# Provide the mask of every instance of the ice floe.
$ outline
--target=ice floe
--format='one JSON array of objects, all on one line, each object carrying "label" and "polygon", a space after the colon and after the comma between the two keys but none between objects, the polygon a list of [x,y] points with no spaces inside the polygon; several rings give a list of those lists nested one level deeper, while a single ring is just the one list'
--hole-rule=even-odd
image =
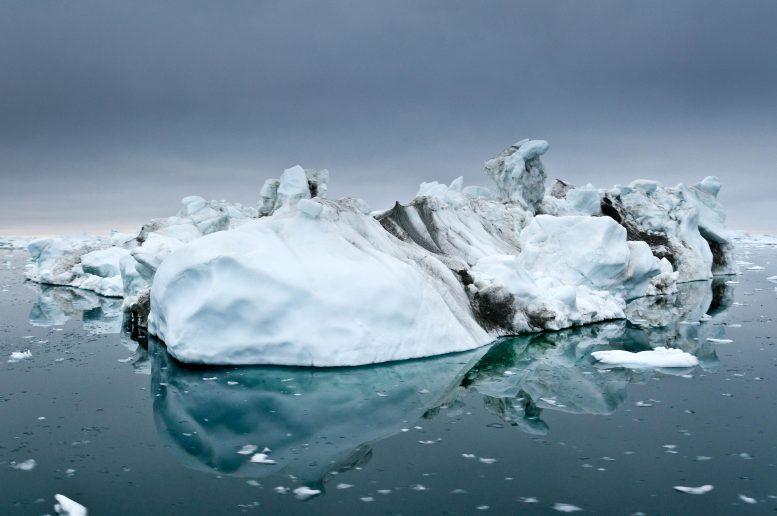
[{"label": "ice floe", "polygon": [[87,516],[88,512],[86,507],[75,501],[61,494],[56,494],[55,497],[57,503],[54,506],[55,511],[62,516]]},{"label": "ice floe", "polygon": [[592,355],[596,360],[604,364],[615,365],[625,367],[631,367],[682,368],[693,367],[699,364],[698,359],[693,355],[682,350],[662,347],[658,347],[651,350],[637,352],[635,353],[623,350],[610,350],[593,352]]}]

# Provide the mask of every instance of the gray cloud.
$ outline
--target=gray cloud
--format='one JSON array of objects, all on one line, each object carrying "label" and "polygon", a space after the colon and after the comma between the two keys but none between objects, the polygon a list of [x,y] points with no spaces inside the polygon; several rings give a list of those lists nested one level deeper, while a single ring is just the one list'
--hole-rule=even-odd
[{"label": "gray cloud", "polygon": [[332,170],[332,195],[364,196],[375,208],[412,197],[420,180],[450,180],[462,174],[467,182],[483,183],[482,162],[522,136],[548,138],[552,147],[546,161],[550,175],[605,186],[647,176],[669,183],[691,183],[710,173],[721,177],[733,227],[777,231],[772,212],[777,142],[777,38],[773,37],[777,3],[693,1],[425,2],[79,2],[5,2],[0,10],[0,231],[52,231],[132,227],[151,217],[174,213],[179,198],[190,193],[254,203],[262,181],[295,163]]}]

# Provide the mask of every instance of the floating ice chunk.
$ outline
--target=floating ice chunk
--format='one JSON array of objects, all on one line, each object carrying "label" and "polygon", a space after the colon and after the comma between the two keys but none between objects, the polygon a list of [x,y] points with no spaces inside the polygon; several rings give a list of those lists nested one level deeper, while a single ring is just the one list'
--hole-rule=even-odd
[{"label": "floating ice chunk", "polygon": [[59,514],[65,516],[87,516],[88,512],[86,507],[65,496],[60,494],[56,494],[55,498],[57,502],[54,506],[55,511]]},{"label": "floating ice chunk", "polygon": [[268,455],[265,453],[256,453],[251,457],[250,461],[254,463],[272,465],[276,464],[276,461],[268,458]]},{"label": "floating ice chunk", "polygon": [[348,489],[354,487],[352,484],[343,483],[339,483],[336,485],[336,489],[340,490],[344,489]]},{"label": "floating ice chunk", "polygon": [[238,454],[243,455],[251,455],[255,453],[258,448],[256,445],[251,444],[247,444],[247,445],[242,446],[240,450],[237,451]]},{"label": "floating ice chunk", "polygon": [[765,279],[773,283],[777,283],[777,275],[773,276],[771,276]]},{"label": "floating ice chunk", "polygon": [[31,352],[29,349],[23,352],[17,351],[12,352],[8,360],[9,363],[14,363],[33,357]]},{"label": "floating ice chunk", "polygon": [[705,494],[713,490],[713,485],[703,485],[698,487],[674,486],[673,488],[677,491],[685,493],[690,494],[698,495]]},{"label": "floating ice chunk", "polygon": [[757,500],[754,498],[749,497],[743,494],[739,494],[738,496],[740,500],[741,500],[746,503],[751,504],[756,504]]},{"label": "floating ice chunk", "polygon": [[28,472],[33,470],[37,466],[37,462],[33,459],[29,459],[18,463],[12,462],[12,467],[17,470],[24,471]]},{"label": "floating ice chunk", "polygon": [[295,497],[299,500],[306,500],[318,495],[322,492],[319,490],[310,488],[305,486],[301,486],[293,490]]},{"label": "floating ice chunk", "polygon": [[694,356],[679,349],[660,347],[651,350],[634,353],[623,350],[618,350],[596,351],[591,354],[596,360],[604,364],[615,365],[632,368],[645,368],[656,367],[660,368],[689,367],[693,367],[699,364],[698,359]]},{"label": "floating ice chunk", "polygon": [[583,510],[579,507],[571,504],[563,503],[556,503],[551,507],[555,510],[559,512],[568,513],[580,511]]},{"label": "floating ice chunk", "polygon": [[733,341],[732,339],[718,338],[713,338],[709,337],[705,339],[707,340],[705,341],[719,344],[723,344],[732,343]]},{"label": "floating ice chunk", "polygon": [[752,266],[746,267],[746,270],[753,271],[760,271],[765,270],[765,267],[756,265]]}]

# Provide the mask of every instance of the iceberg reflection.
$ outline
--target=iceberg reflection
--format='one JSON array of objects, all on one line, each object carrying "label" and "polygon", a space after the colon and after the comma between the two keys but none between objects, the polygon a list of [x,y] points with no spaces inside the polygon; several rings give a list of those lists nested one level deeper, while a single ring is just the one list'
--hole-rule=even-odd
[{"label": "iceberg reflection", "polygon": [[[635,351],[661,346],[677,347],[701,356],[703,368],[712,369],[717,362],[714,345],[704,340],[709,336],[721,337],[726,330],[722,322],[731,300],[731,288],[723,282],[698,282],[681,285],[678,294],[638,300],[629,306],[629,319],[561,331],[541,333],[503,339],[491,347],[460,354],[369,367],[324,369],[269,367],[201,368],[181,365],[168,355],[162,342],[149,339],[155,421],[162,440],[170,443],[181,461],[190,468],[244,477],[264,477],[282,471],[320,489],[331,475],[362,464],[370,459],[372,444],[400,432],[422,416],[429,418],[441,413],[453,415],[474,398],[481,401],[501,419],[527,433],[544,435],[549,428],[541,418],[542,410],[557,410],[574,414],[611,414],[626,398],[627,384],[648,380],[654,371],[600,367],[590,355],[592,351],[611,348]],[[245,447],[260,452],[267,448],[266,456],[273,464],[251,462],[251,453],[241,454]]]},{"label": "iceberg reflection", "polygon": [[[370,367],[323,369],[277,367],[197,368],[183,366],[170,357],[161,343],[150,337],[149,347],[152,363],[152,386],[155,419],[161,438],[172,443],[182,461],[191,468],[247,477],[263,477],[282,470],[314,485],[321,486],[332,472],[347,470],[368,460],[371,454],[371,444],[397,433],[421,417],[430,408],[438,405],[485,352],[483,348],[463,353],[424,360],[399,362]],[[250,462],[250,456],[237,453],[246,445],[254,445],[260,453],[265,447],[272,465]]]}]

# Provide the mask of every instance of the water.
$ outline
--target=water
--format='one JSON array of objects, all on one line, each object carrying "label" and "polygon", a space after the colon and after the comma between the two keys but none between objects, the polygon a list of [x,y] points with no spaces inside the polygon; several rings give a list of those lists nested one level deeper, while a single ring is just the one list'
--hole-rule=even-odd
[{"label": "water", "polygon": [[[685,285],[676,297],[640,300],[630,306],[631,323],[620,321],[560,332],[511,339],[468,353],[374,367],[322,370],[291,368],[183,368],[168,357],[162,345],[152,340],[145,350],[121,331],[120,302],[65,288],[41,287],[22,281],[23,251],[0,252],[0,514],[37,515],[53,512],[53,495],[59,492],[87,506],[92,514],[450,514],[495,513],[549,514],[577,509],[602,514],[720,514],[773,512],[777,506],[777,352],[774,320],[777,292],[767,277],[777,274],[776,248],[741,250],[741,258],[766,268],[733,277]],[[689,370],[637,371],[596,366],[589,353],[611,347],[637,351],[659,345],[678,347],[698,355],[702,365]],[[712,491],[697,495],[675,491],[674,486],[697,487],[712,484]],[[293,492],[302,486],[322,493],[304,501]],[[11,353],[29,350],[32,357],[8,363]],[[264,462],[250,462],[255,453],[264,453]],[[733,339],[727,344],[706,339]]]}]

